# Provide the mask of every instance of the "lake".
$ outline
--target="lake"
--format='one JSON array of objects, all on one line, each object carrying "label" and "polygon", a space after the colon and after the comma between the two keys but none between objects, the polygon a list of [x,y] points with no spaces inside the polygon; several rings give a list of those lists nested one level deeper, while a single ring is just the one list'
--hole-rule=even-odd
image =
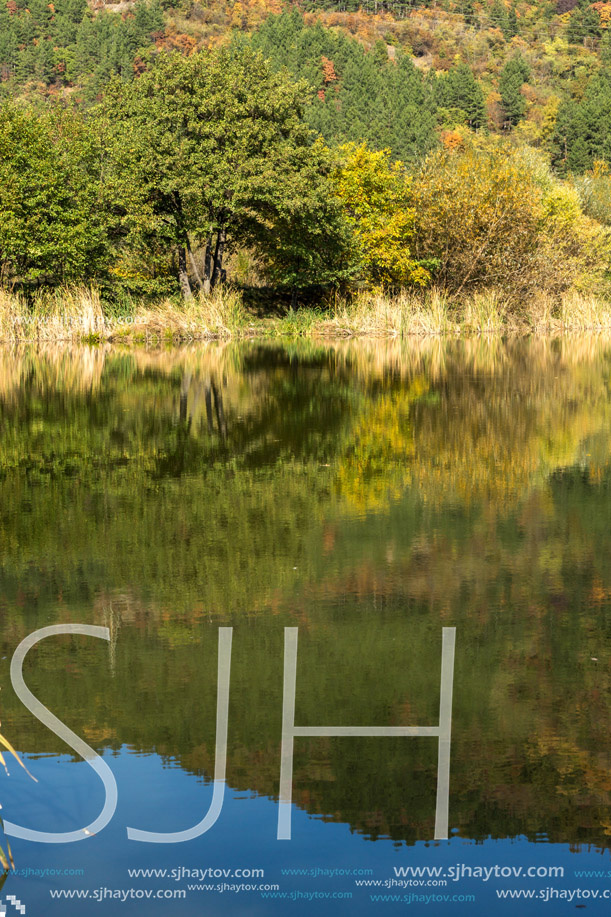
[{"label": "lake", "polygon": [[[61,348],[0,351],[1,721],[36,782],[7,754],[0,795],[16,866],[0,892],[10,915],[21,901],[30,915],[240,915],[413,913],[471,915],[495,909],[502,914],[607,913],[611,886],[611,339],[590,338],[231,343],[167,349]],[[399,727],[439,727],[443,633],[454,635],[447,837],[436,830],[439,737],[399,734]],[[90,634],[48,632],[21,656],[25,685],[39,701],[92,749],[88,761],[24,705],[9,670],[18,645],[42,627],[92,625]],[[279,806],[283,714],[291,713],[289,640],[297,639],[294,716],[295,728],[312,727],[310,735],[295,735],[290,770],[291,801]],[[219,667],[230,688],[219,693],[219,729],[227,731],[225,771],[216,746]],[[388,735],[321,735],[326,726],[390,730]],[[19,830],[72,835],[70,843],[20,837]],[[180,841],[212,808],[209,830]],[[291,839],[277,839],[280,808],[288,818]]]}]

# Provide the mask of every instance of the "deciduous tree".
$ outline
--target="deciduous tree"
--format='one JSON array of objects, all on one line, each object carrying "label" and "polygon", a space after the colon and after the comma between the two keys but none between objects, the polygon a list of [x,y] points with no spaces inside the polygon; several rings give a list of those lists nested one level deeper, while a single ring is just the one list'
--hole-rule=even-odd
[{"label": "deciduous tree", "polygon": [[[302,117],[308,90],[304,83],[293,83],[286,72],[274,72],[260,54],[246,47],[232,47],[185,56],[163,52],[139,78],[129,85],[116,80],[103,110],[110,150],[111,176],[126,242],[135,247],[161,243],[174,251],[182,294],[189,297],[193,281],[207,290],[224,278],[224,256],[228,247],[242,242],[261,250],[269,265],[282,263],[292,285],[312,282],[316,264],[327,281],[334,271],[322,267],[329,247],[321,246],[316,256],[315,241],[323,239],[333,218],[329,206],[323,206],[326,184],[324,157]],[[203,273],[196,270],[191,253],[203,245]],[[303,259],[308,246],[312,246],[307,267]],[[292,269],[288,268],[291,252],[296,259]]]},{"label": "deciduous tree", "polygon": [[109,255],[104,213],[101,204],[99,177],[99,155],[95,140],[80,117],[71,111],[37,111],[7,104],[0,108],[0,282],[29,291],[43,284],[52,285],[90,280],[102,271]]},{"label": "deciduous tree", "polygon": [[418,262],[411,249],[415,217],[411,199],[411,181],[402,163],[391,163],[389,151],[372,151],[364,145],[348,144],[340,149],[340,163],[335,175],[336,193],[343,206],[354,233],[354,237],[361,263],[361,276],[368,282],[381,287],[399,287],[413,284],[423,286],[430,280],[430,263]]}]

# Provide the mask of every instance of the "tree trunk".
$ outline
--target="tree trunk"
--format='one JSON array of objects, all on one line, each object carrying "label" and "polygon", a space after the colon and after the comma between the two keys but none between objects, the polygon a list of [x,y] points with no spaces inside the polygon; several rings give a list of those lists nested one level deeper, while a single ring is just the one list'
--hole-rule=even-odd
[{"label": "tree trunk", "polygon": [[207,237],[204,260],[204,267],[203,290],[206,294],[210,293],[211,285],[212,255],[212,232]]},{"label": "tree trunk", "polygon": [[203,285],[202,282],[193,253],[189,245],[188,250],[191,264],[196,280],[198,288],[201,290]]},{"label": "tree trunk", "polygon": [[191,372],[188,371],[183,374],[181,381],[181,388],[179,404],[179,420],[181,424],[185,424],[188,419],[188,396],[191,379]]},{"label": "tree trunk", "polygon": [[211,285],[212,289],[221,279],[222,263],[226,238],[226,231],[225,226],[222,226],[218,232],[214,256],[214,265],[211,280]]},{"label": "tree trunk", "polygon": [[205,387],[205,402],[208,427],[209,432],[213,432],[213,420],[212,397],[212,393],[210,381]]},{"label": "tree trunk", "polygon": [[192,293],[187,270],[186,249],[184,246],[180,246],[178,250],[178,264],[179,282],[182,295],[184,299],[188,299],[192,298]]}]

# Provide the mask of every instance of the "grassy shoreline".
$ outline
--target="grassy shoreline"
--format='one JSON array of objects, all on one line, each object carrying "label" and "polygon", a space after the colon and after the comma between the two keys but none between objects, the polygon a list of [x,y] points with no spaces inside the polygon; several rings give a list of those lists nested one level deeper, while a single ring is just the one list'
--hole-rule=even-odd
[{"label": "grassy shoreline", "polygon": [[543,294],[524,303],[508,302],[498,290],[490,289],[462,296],[458,303],[439,290],[430,290],[423,293],[405,292],[392,296],[374,292],[363,292],[350,300],[339,300],[324,307],[304,307],[286,310],[275,317],[256,315],[245,307],[239,290],[225,288],[182,302],[167,300],[156,305],[134,305],[128,313],[115,314],[104,307],[97,291],[89,289],[70,289],[54,291],[28,304],[20,297],[0,291],[0,343],[71,341],[141,343],[242,339],[256,337],[321,337],[325,338],[439,336],[449,337],[488,334],[524,336],[530,334],[552,335],[578,331],[596,332],[611,329],[611,300],[573,291],[556,300]]}]

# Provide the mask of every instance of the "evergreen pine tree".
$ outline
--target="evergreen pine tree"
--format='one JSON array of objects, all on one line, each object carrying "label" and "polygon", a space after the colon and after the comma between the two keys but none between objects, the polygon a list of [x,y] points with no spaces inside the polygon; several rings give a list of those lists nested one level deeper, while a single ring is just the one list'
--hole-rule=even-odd
[{"label": "evergreen pine tree", "polygon": [[462,14],[466,23],[470,25],[473,25],[477,23],[477,16],[474,3],[474,0],[462,0],[457,7],[458,11]]},{"label": "evergreen pine tree", "polygon": [[506,63],[501,73],[499,83],[499,89],[501,96],[501,102],[505,115],[506,124],[510,126],[515,125],[523,118],[526,108],[526,101],[521,92],[522,85],[529,79],[529,69],[521,55],[517,55]]},{"label": "evergreen pine tree", "polygon": [[447,99],[450,107],[461,109],[466,113],[470,128],[482,128],[486,122],[486,112],[483,92],[468,65],[463,63],[451,70],[445,80],[447,84]]},{"label": "evergreen pine tree", "polygon": [[587,170],[592,164],[592,160],[588,150],[588,145],[583,137],[577,137],[575,141],[572,145],[567,158],[567,165],[570,171],[581,173]]},{"label": "evergreen pine tree", "polygon": [[588,3],[585,7],[580,5],[572,11],[567,31],[567,40],[572,44],[583,44],[586,38],[590,37],[593,38],[599,37],[601,33],[600,24],[600,20],[597,12]]},{"label": "evergreen pine tree", "polygon": [[583,12],[583,20],[584,37],[591,37],[595,38],[600,37],[601,32],[600,23],[598,12],[589,5]]},{"label": "evergreen pine tree", "polygon": [[55,56],[50,41],[41,38],[35,50],[34,61],[34,74],[36,79],[46,85],[51,83],[55,74]]},{"label": "evergreen pine tree", "polygon": [[8,79],[14,75],[19,51],[19,44],[15,28],[10,14],[6,6],[0,4],[0,79]]},{"label": "evergreen pine tree", "polygon": [[376,65],[381,68],[388,64],[388,54],[386,44],[382,39],[378,39],[375,44],[370,53],[372,54]]},{"label": "evergreen pine tree", "polygon": [[593,161],[597,159],[611,160],[611,70],[603,69],[588,84],[584,97],[578,101],[568,101],[559,109],[554,132],[550,144],[553,165],[563,172],[568,168],[575,172],[591,167]]},{"label": "evergreen pine tree", "polygon": [[494,0],[489,13],[489,19],[492,26],[501,29],[504,35],[505,35],[507,28],[508,20],[506,7],[502,2],[502,0]]},{"label": "evergreen pine tree", "polygon": [[510,39],[518,34],[519,28],[518,20],[516,10],[515,3],[513,3],[508,12],[507,17],[507,25],[504,33],[506,38]]}]

